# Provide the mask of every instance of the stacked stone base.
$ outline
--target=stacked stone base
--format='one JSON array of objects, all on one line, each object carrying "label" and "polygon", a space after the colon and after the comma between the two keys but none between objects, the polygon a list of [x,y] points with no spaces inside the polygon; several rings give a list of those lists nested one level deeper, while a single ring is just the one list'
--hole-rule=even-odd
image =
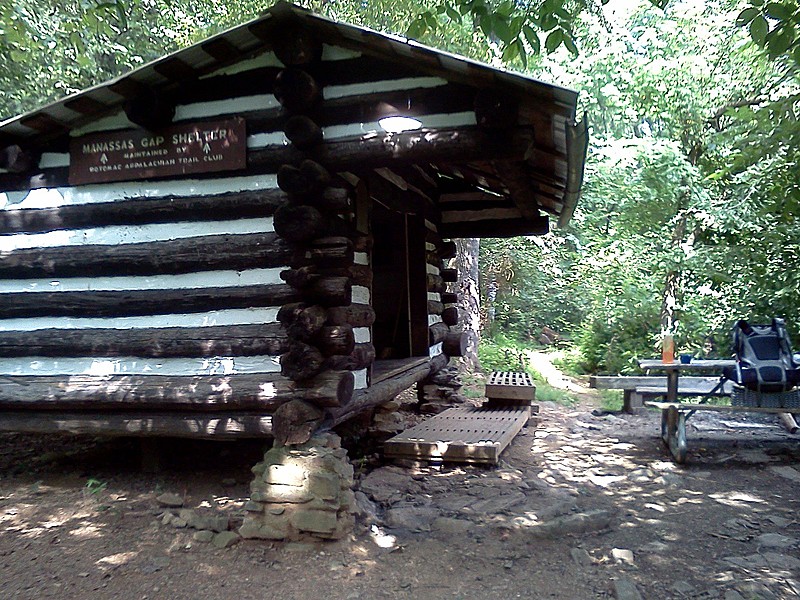
[{"label": "stacked stone base", "polygon": [[406,420],[400,411],[401,405],[400,400],[394,399],[376,408],[373,415],[370,430],[372,433],[379,434],[393,435],[406,427]]},{"label": "stacked stone base", "polygon": [[248,513],[239,532],[243,538],[278,540],[297,540],[310,538],[341,539],[352,530],[354,518],[353,467],[348,461],[346,450],[341,447],[341,440],[335,433],[318,434],[303,445],[274,447],[264,455],[264,460],[253,467],[255,478],[251,485],[251,499],[246,506]]},{"label": "stacked stone base", "polygon": [[462,382],[455,366],[448,366],[438,372],[431,377],[419,383],[418,388],[419,411],[424,414],[438,414],[457,404],[463,404],[466,399],[460,393]]}]

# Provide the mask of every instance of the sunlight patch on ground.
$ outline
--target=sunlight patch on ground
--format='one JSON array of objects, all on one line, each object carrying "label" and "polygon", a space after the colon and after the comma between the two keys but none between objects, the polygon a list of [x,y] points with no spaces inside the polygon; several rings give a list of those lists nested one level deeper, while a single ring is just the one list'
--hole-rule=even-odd
[{"label": "sunlight patch on ground", "polygon": [[766,504],[765,500],[755,495],[737,491],[710,494],[709,497],[722,504],[734,507],[745,508],[750,508],[752,504]]},{"label": "sunlight patch on ground", "polygon": [[95,539],[103,536],[102,526],[93,523],[83,522],[77,527],[73,529],[69,532],[69,535],[85,539]]},{"label": "sunlight patch on ground", "polygon": [[138,552],[124,552],[106,556],[99,559],[96,564],[103,566],[114,566],[112,567],[120,566],[129,562],[137,556]]},{"label": "sunlight patch on ground", "polygon": [[374,543],[381,548],[387,549],[395,546],[397,541],[395,536],[384,533],[380,527],[376,525],[372,525],[370,532],[370,536]]}]

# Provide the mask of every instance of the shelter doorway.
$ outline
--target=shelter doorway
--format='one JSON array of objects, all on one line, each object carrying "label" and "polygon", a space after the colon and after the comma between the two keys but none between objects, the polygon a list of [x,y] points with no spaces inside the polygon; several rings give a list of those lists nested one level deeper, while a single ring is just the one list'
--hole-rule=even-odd
[{"label": "shelter doorway", "polygon": [[372,334],[378,361],[404,359],[417,356],[429,356],[428,337],[427,297],[424,220],[421,216],[396,212],[375,201],[373,205],[372,226],[374,240],[372,257],[373,277],[372,300],[376,316]]}]

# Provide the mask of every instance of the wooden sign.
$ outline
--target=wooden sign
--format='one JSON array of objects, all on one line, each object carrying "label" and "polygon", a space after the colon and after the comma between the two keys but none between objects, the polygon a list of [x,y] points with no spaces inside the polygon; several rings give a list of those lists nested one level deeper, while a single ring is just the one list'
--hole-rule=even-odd
[{"label": "wooden sign", "polygon": [[87,135],[72,140],[70,146],[69,184],[73,185],[128,180],[135,180],[244,169],[246,165],[246,129],[244,119],[236,118],[222,121],[177,125],[154,132],[139,130],[114,131]]}]

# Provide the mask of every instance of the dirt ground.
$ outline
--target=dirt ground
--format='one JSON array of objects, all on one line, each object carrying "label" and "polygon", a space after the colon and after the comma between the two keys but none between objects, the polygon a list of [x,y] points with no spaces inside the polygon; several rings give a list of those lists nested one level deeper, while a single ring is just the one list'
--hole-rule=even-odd
[{"label": "dirt ground", "polygon": [[141,472],[139,444],[134,440],[6,434],[0,437],[0,598],[242,599],[291,598],[340,599],[407,598],[704,599],[779,599],[800,597],[800,444],[769,416],[704,413],[689,420],[689,464],[677,467],[668,459],[657,436],[659,417],[655,412],[642,415],[603,414],[589,395],[573,408],[543,403],[539,417],[519,434],[496,468],[465,466],[417,467],[388,465],[355,458],[360,512],[355,533],[346,540],[328,543],[269,543],[246,540],[225,549],[203,541],[196,530],[165,521],[156,497],[167,491],[179,495],[188,509],[226,514],[234,527],[241,519],[251,477],[249,469],[264,452],[259,442],[222,443],[174,441],[162,444],[162,469],[156,474]]}]

